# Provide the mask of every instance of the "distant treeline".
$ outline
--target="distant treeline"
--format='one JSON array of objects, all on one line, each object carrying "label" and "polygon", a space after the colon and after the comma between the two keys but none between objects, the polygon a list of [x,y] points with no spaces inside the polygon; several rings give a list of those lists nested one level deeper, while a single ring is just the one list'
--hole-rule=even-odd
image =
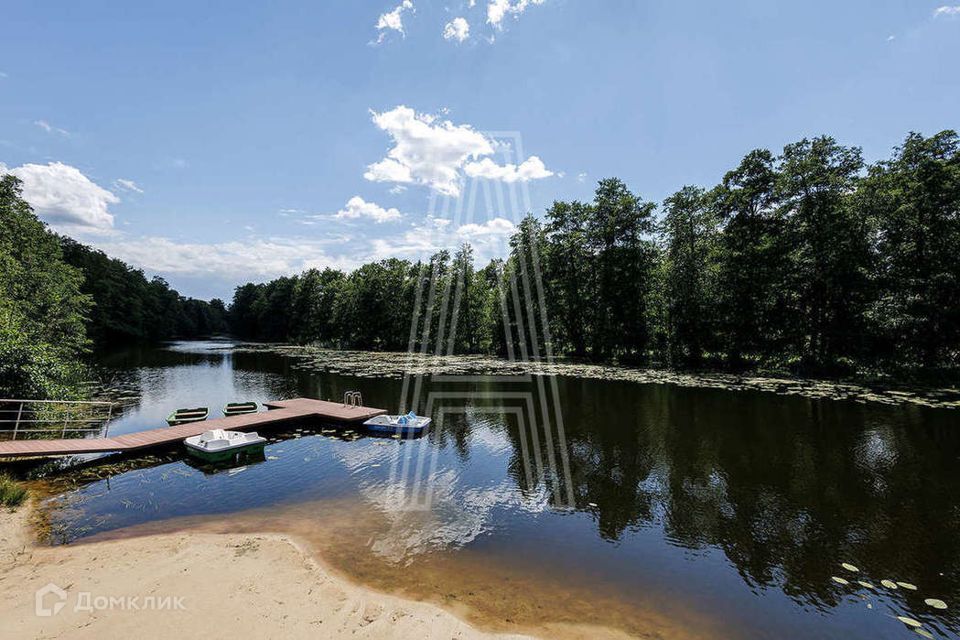
[{"label": "distant treeline", "polygon": [[88,336],[97,343],[120,342],[153,342],[178,337],[188,338],[228,332],[226,308],[221,300],[215,299],[209,302],[181,296],[161,278],[147,279],[143,272],[105,254],[66,237],[60,237],[63,258],[66,263],[80,270],[83,276],[80,291],[92,298],[93,304],[88,314]]},{"label": "distant treeline", "polygon": [[225,310],[222,301],[207,302],[183,298],[160,278],[148,280],[141,271],[48,230],[21,197],[20,181],[12,175],[0,176],[0,397],[61,398],[77,395],[77,384],[84,375],[83,357],[94,344],[104,345],[135,341],[152,341],[181,336],[190,337],[226,331]]},{"label": "distant treeline", "polygon": [[[956,369],[960,352],[960,142],[952,130],[928,137],[910,133],[890,159],[866,166],[859,148],[842,146],[828,136],[788,144],[779,155],[764,149],[753,150],[714,187],[685,186],[658,205],[640,199],[618,179],[600,180],[592,202],[554,202],[542,220],[526,216],[511,241],[511,255],[475,271],[470,246],[464,245],[452,256],[443,250],[424,263],[393,259],[366,265],[349,274],[329,269],[237,288],[230,310],[230,326],[237,336],[259,340],[312,342],[350,348],[400,350],[410,345],[412,312],[418,298],[430,331],[419,322],[413,336],[430,335],[430,351],[506,354],[530,344],[519,339],[546,314],[553,353],[595,360],[656,361],[674,366],[773,367],[805,372],[842,373],[855,370],[932,372]],[[524,291],[541,276],[547,309]]]}]

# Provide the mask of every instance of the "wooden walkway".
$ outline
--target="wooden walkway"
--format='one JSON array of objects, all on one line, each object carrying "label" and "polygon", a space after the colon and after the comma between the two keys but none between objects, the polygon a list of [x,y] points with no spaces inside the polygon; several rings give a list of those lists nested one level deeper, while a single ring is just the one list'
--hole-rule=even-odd
[{"label": "wooden walkway", "polygon": [[42,440],[0,441],[0,458],[50,456],[139,450],[182,442],[185,438],[198,435],[213,429],[248,431],[271,427],[288,421],[312,418],[335,423],[357,423],[387,412],[385,410],[359,406],[345,406],[340,403],[301,398],[264,403],[269,410],[265,412],[220,418],[170,427],[166,427],[112,437]]}]

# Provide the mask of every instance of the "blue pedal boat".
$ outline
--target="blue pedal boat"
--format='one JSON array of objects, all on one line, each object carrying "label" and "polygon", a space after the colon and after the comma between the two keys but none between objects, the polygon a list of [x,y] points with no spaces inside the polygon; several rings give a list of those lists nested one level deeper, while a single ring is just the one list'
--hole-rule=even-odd
[{"label": "blue pedal boat", "polygon": [[409,435],[417,435],[422,433],[431,423],[431,417],[418,416],[412,411],[407,414],[401,415],[381,415],[368,419],[363,424],[368,430],[374,433]]}]

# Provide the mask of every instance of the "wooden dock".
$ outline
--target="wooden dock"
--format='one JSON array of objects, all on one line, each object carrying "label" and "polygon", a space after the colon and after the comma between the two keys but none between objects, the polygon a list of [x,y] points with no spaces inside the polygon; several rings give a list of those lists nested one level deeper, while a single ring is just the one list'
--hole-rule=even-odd
[{"label": "wooden dock", "polygon": [[0,441],[0,458],[50,456],[129,451],[134,451],[178,443],[184,439],[214,429],[238,431],[249,431],[271,427],[287,422],[312,418],[327,422],[348,424],[361,422],[375,416],[385,414],[386,410],[360,406],[350,406],[339,403],[302,398],[264,403],[268,411],[209,420],[170,427],[166,427],[111,437],[39,440]]}]

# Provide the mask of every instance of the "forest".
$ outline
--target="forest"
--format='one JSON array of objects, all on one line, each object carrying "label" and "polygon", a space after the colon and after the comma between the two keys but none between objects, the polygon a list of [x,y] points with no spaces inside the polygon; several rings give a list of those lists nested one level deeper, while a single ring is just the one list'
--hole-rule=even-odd
[{"label": "forest", "polygon": [[615,177],[599,181],[592,201],[555,201],[541,217],[527,215],[510,240],[510,254],[478,268],[469,244],[416,263],[395,258],[367,264],[349,273],[328,269],[237,286],[230,306],[183,297],[162,280],[49,230],[22,198],[18,178],[0,177],[0,393],[9,397],[69,397],[84,372],[83,359],[93,349],[119,343],[230,333],[241,339],[319,344],[339,348],[404,351],[411,346],[437,353],[521,356],[534,352],[585,360],[689,368],[780,371],[815,375],[886,374],[944,379],[960,369],[960,143],[954,130],[927,137],[911,132],[889,158],[867,166],[860,148],[843,146],[828,136],[788,144],[779,154],[763,149],[752,150],[713,187],[685,186],[659,204],[645,200]]},{"label": "forest", "polygon": [[93,348],[105,348],[114,344],[206,335],[227,330],[225,304],[217,300],[206,302],[182,297],[160,278],[147,279],[143,272],[47,229],[22,198],[19,179],[9,175],[0,177],[0,353],[0,397],[49,398],[69,398],[78,396],[78,383],[88,374],[83,359]]},{"label": "forest", "polygon": [[[827,135],[790,144],[777,154],[765,149],[752,150],[713,187],[684,186],[660,203],[647,202],[616,178],[600,180],[591,202],[554,202],[542,218],[527,215],[510,241],[510,255],[476,269],[469,244],[420,262],[393,259],[367,264],[349,273],[328,269],[237,287],[229,312],[230,329],[238,338],[316,343],[339,348],[405,350],[411,345],[437,353],[517,355],[529,345],[530,327],[537,327],[553,354],[594,361],[655,364],[681,368],[713,367],[734,370],[773,370],[822,375],[847,375],[861,372],[940,376],[957,371],[960,348],[960,144],[954,130],[927,137],[911,132],[888,159],[867,165],[859,148],[843,146]],[[524,293],[538,278],[542,283],[543,297]],[[411,318],[416,307],[419,319],[411,336]]]}]

